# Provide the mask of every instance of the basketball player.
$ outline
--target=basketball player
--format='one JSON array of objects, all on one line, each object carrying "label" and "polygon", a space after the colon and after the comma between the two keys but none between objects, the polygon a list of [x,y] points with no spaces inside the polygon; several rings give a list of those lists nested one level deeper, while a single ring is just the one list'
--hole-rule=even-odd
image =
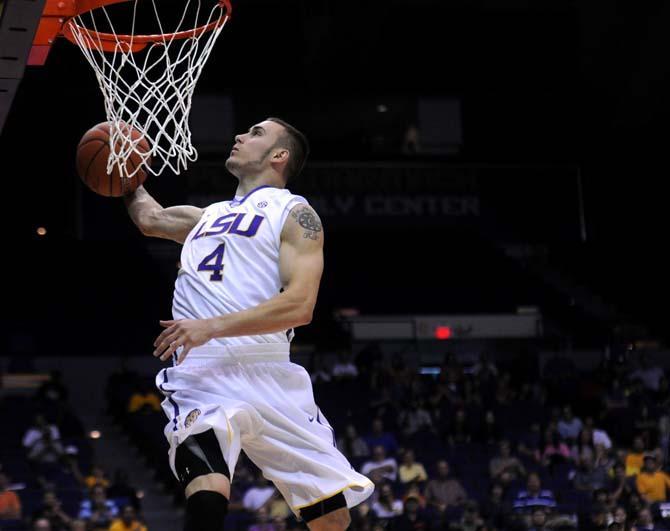
[{"label": "basketball player", "polygon": [[310,148],[304,134],[278,118],[269,118],[237,137],[225,167],[239,180],[235,198],[202,209],[191,206],[162,207],[141,187],[125,199],[129,214],[143,234],[182,242],[181,265],[174,289],[173,320],[159,322],[166,329],[156,338],[154,355],[164,361],[173,358],[173,366],[160,371],[155,381],[166,397],[162,405],[170,420],[166,427],[171,469],[186,491],[186,531],[221,531],[226,513],[234,469],[241,448],[279,490],[296,515],[302,518],[311,530],[344,530],[350,523],[348,508],[360,503],[372,493],[373,483],[354,470],[334,445],[334,432],[314,401],[310,377],[301,366],[289,362],[289,346],[295,327],[310,323],[323,269],[323,231],[320,219],[304,198],[292,194],[284,187],[303,167]]}]

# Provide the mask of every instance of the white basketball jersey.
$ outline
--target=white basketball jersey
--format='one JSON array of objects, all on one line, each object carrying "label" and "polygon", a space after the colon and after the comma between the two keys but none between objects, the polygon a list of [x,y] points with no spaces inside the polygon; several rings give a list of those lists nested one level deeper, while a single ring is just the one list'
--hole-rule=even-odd
[{"label": "white basketball jersey", "polygon": [[[201,219],[188,236],[184,243],[181,255],[181,268],[176,279],[173,303],[173,319],[206,319],[252,308],[279,294],[282,288],[279,272],[279,257],[280,237],[284,223],[291,209],[299,203],[308,203],[303,197],[291,194],[289,190],[262,185],[243,196],[236,196],[234,200],[215,203],[206,208]],[[213,339],[206,346],[231,346],[290,342],[293,332],[289,330],[269,334]]]}]

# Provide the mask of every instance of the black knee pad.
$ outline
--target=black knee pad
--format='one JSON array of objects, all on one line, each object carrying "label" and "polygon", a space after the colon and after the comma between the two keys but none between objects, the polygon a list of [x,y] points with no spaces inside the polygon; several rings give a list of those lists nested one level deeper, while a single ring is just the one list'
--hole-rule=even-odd
[{"label": "black knee pad", "polygon": [[227,512],[228,505],[228,501],[220,492],[208,491],[196,491],[186,500],[186,510],[184,531],[224,531],[224,519]]},{"label": "black knee pad", "polygon": [[341,493],[340,493],[309,506],[300,509],[300,517],[307,523],[336,510],[347,507],[346,501],[344,495]]},{"label": "black knee pad", "polygon": [[194,479],[199,476],[214,473],[219,473],[225,475],[230,481],[230,474],[228,466],[225,461],[218,442],[213,430],[211,429],[205,432],[190,436],[177,447],[175,457],[175,468],[180,483],[184,488]]}]

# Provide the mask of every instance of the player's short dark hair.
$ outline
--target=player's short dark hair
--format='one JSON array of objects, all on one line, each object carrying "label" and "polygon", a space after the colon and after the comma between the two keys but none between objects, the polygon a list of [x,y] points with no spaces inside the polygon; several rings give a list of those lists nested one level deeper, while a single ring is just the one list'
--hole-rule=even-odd
[{"label": "player's short dark hair", "polygon": [[296,128],[280,118],[270,117],[266,120],[280,124],[285,130],[280,136],[276,144],[289,150],[290,154],[288,163],[285,170],[285,177],[287,182],[299,175],[304,167],[310,151],[309,143],[305,135]]}]

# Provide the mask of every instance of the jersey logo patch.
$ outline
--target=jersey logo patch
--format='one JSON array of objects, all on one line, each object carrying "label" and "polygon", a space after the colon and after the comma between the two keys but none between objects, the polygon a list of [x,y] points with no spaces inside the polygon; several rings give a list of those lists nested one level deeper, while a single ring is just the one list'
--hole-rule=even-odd
[{"label": "jersey logo patch", "polygon": [[267,201],[262,201],[257,204],[258,209],[259,208],[263,208],[267,207],[268,204]]},{"label": "jersey logo patch", "polygon": [[189,428],[201,414],[201,411],[198,409],[194,409],[188,414],[184,422],[184,424],[185,428]]}]

